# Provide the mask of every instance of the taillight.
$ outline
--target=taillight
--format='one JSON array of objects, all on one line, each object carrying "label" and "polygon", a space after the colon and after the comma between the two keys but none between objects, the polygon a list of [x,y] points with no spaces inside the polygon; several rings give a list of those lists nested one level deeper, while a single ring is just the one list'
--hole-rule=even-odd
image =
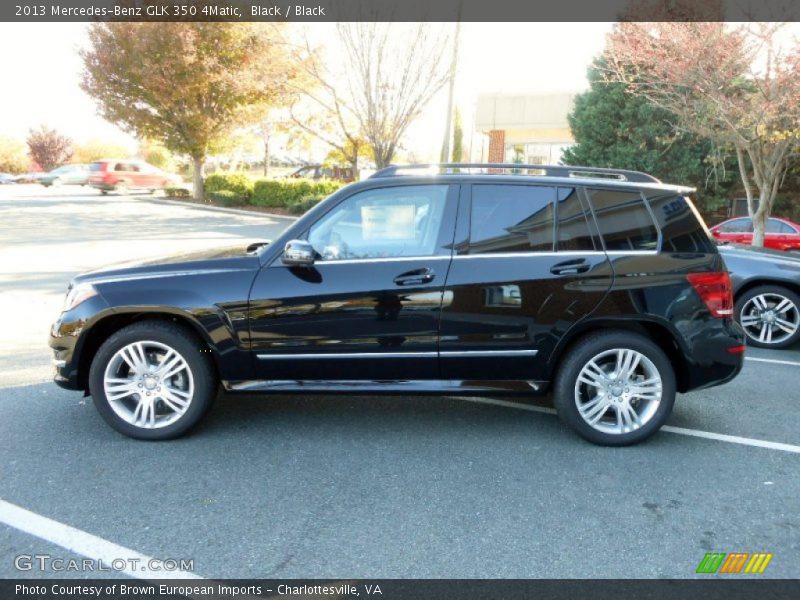
[{"label": "taillight", "polygon": [[712,272],[708,273],[698,273],[688,274],[687,278],[697,293],[706,305],[713,316],[717,318],[731,317],[733,313],[733,303],[732,286],[730,278],[727,272]]}]

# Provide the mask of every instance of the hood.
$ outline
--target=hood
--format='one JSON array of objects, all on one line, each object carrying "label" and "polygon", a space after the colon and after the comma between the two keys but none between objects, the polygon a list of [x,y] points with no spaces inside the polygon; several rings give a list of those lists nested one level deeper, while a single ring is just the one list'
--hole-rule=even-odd
[{"label": "hood", "polygon": [[81,274],[73,278],[72,284],[87,283],[94,283],[156,277],[171,277],[208,272],[257,269],[260,264],[257,254],[258,248],[267,245],[270,241],[260,241],[256,242],[245,242],[234,246],[220,247],[197,251],[179,253],[167,256],[114,264]]}]

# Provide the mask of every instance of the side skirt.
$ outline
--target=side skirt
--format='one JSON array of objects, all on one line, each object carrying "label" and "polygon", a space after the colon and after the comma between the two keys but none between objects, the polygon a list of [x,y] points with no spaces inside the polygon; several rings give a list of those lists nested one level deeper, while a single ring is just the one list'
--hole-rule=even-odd
[{"label": "side skirt", "polygon": [[235,393],[329,393],[367,394],[460,394],[467,393],[500,394],[532,394],[539,395],[545,392],[548,382],[542,381],[507,380],[476,381],[466,380],[401,380],[379,381],[349,380],[250,380],[246,381],[222,381],[225,391]]}]

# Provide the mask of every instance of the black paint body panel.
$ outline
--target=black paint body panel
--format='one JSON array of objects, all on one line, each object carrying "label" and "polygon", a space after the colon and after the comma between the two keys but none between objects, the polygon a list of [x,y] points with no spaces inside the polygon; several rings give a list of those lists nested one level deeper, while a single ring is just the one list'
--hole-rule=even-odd
[{"label": "black paint body panel", "polygon": [[[194,330],[200,343],[211,352],[220,378],[233,390],[258,392],[315,391],[382,391],[399,393],[516,392],[544,391],[570,344],[587,332],[619,327],[657,338],[669,349],[682,391],[723,383],[741,370],[743,356],[727,350],[744,342],[741,330],[731,319],[714,318],[687,280],[688,273],[725,270],[717,249],[692,253],[658,251],[633,253],[596,251],[469,255],[462,252],[462,242],[469,233],[469,186],[481,181],[577,186],[582,180],[494,175],[450,175],[429,177],[396,177],[372,179],[345,187],[295,222],[274,243],[250,250],[243,246],[105,269],[76,277],[71,285],[92,284],[99,294],[60,316],[51,331],[50,344],[55,351],[57,384],[84,390],[91,353],[114,323],[151,317],[176,319]],[[303,239],[312,224],[352,194],[373,188],[440,183],[450,185],[440,244],[434,256],[328,263],[320,261],[311,267],[286,267],[279,262],[283,247],[290,239]],[[434,272],[431,282],[398,287],[395,277],[421,268]],[[561,263],[579,258],[589,265],[582,273],[553,273]],[[468,353],[527,350],[526,355],[472,356]]]}]

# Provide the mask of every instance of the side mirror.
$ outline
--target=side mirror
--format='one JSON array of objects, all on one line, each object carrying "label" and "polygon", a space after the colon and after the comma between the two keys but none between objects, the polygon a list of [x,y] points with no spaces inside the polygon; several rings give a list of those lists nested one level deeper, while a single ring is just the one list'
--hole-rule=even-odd
[{"label": "side mirror", "polygon": [[315,260],[315,250],[309,242],[302,240],[290,240],[285,246],[282,257],[283,264],[290,266],[310,266],[314,264]]}]

